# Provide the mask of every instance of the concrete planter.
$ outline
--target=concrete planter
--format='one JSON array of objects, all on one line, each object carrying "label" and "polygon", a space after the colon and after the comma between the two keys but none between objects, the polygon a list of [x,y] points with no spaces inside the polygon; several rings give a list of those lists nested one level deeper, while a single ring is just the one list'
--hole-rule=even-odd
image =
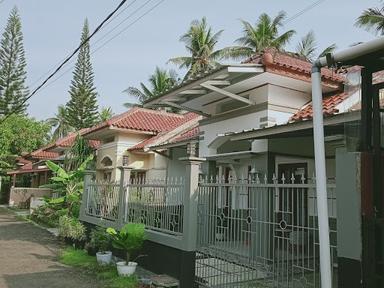
[{"label": "concrete planter", "polygon": [[128,262],[128,266],[126,262],[127,261],[122,261],[116,263],[118,274],[120,276],[126,277],[129,276],[133,275],[135,273],[138,263],[134,262]]},{"label": "concrete planter", "polygon": [[103,265],[109,265],[111,263],[112,257],[112,252],[110,251],[106,251],[104,252],[97,252],[96,255],[97,260],[98,264]]}]

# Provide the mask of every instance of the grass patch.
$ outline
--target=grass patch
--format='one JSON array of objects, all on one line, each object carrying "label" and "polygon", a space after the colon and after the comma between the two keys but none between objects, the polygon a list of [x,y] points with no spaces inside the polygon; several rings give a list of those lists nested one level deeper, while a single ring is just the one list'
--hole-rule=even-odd
[{"label": "grass patch", "polygon": [[63,250],[60,256],[60,262],[67,265],[75,267],[90,268],[97,265],[96,258],[88,255],[86,251],[82,250],[77,250],[71,247]]},{"label": "grass patch", "polygon": [[101,282],[104,287],[113,288],[138,288],[138,283],[136,276],[128,277],[119,277],[116,269],[115,265],[101,266],[97,264],[96,257],[89,256],[86,251],[82,250],[78,250],[70,247],[64,249],[61,253],[60,258],[60,262],[66,265],[82,269],[88,273],[90,273],[96,277]]}]

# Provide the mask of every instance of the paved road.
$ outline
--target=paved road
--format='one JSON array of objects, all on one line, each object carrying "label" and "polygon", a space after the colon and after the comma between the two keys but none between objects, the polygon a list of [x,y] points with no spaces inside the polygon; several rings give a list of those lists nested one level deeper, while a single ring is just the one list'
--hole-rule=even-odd
[{"label": "paved road", "polygon": [[0,288],[69,288],[97,288],[98,286],[94,279],[88,275],[84,275],[73,269],[60,264],[57,260],[60,247],[59,243],[50,233],[31,224],[16,219],[14,215],[0,206]]}]

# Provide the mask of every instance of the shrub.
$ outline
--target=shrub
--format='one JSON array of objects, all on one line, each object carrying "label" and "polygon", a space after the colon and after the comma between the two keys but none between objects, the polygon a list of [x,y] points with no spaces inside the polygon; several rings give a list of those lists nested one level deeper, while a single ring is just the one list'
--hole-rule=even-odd
[{"label": "shrub", "polygon": [[64,238],[68,238],[74,241],[82,241],[86,239],[86,229],[84,225],[78,220],[65,215],[60,217],[59,222],[59,236],[63,237]]},{"label": "shrub", "polygon": [[103,252],[108,251],[111,245],[111,239],[110,235],[106,232],[104,228],[100,227],[96,227],[98,228],[93,229],[90,234],[90,241],[89,246],[101,252]]},{"label": "shrub", "polygon": [[114,247],[125,251],[126,255],[126,262],[128,263],[130,259],[130,255],[141,248],[144,242],[145,238],[145,225],[143,224],[132,223],[128,223],[118,232],[113,228],[108,228],[107,231],[108,234],[111,235],[113,248]]}]

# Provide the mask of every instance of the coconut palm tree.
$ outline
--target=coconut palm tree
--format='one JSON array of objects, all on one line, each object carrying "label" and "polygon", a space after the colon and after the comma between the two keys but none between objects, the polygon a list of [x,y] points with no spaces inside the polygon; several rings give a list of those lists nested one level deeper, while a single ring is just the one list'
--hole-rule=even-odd
[{"label": "coconut palm tree", "polygon": [[258,20],[253,27],[248,21],[241,20],[243,27],[243,36],[234,41],[239,44],[239,46],[229,47],[225,49],[225,56],[236,59],[243,59],[261,52],[267,48],[275,48],[279,50],[284,48],[284,47],[291,39],[295,32],[294,30],[289,30],[282,34],[279,33],[279,28],[283,27],[283,22],[286,17],[286,13],[281,10],[275,18],[271,18],[268,14],[264,13],[260,15]]},{"label": "coconut palm tree", "polygon": [[200,73],[211,70],[219,66],[218,60],[222,58],[223,54],[223,50],[215,50],[219,39],[223,31],[223,29],[215,33],[213,32],[211,27],[207,24],[207,20],[204,16],[201,20],[196,20],[192,21],[190,27],[186,33],[180,37],[180,41],[185,43],[185,47],[190,55],[186,56],[171,58],[168,62],[178,65],[181,68],[187,68],[188,70],[183,80],[185,80],[195,76]]},{"label": "coconut palm tree", "polygon": [[56,139],[64,137],[74,130],[69,124],[66,119],[67,110],[66,109],[65,105],[59,105],[58,107],[58,111],[53,118],[49,118],[45,121],[54,128],[55,126],[55,130],[53,132],[52,136],[52,140],[56,140]]},{"label": "coconut palm tree", "polygon": [[99,116],[100,122],[103,122],[109,119],[113,116],[112,108],[110,107],[102,107],[99,113]]},{"label": "coconut palm tree", "polygon": [[376,34],[384,35],[384,6],[380,8],[378,7],[369,8],[364,11],[363,12],[358,18],[356,21],[355,26],[363,28],[368,31],[372,31]]},{"label": "coconut palm tree", "polygon": [[[156,67],[155,71],[149,78],[149,88],[144,83],[140,83],[140,88],[134,87],[129,87],[123,91],[136,98],[140,104],[147,100],[162,94],[164,93],[179,83],[178,75],[172,70],[167,70]],[[132,103],[124,103],[124,106],[128,108],[136,105]]]},{"label": "coconut palm tree", "polygon": [[296,48],[296,53],[312,62],[315,58],[320,57],[322,57],[329,53],[333,52],[336,48],[336,44],[333,44],[324,49],[320,54],[317,54],[317,51],[318,47],[316,42],[315,35],[313,31],[309,31],[301,40],[297,45]]}]

